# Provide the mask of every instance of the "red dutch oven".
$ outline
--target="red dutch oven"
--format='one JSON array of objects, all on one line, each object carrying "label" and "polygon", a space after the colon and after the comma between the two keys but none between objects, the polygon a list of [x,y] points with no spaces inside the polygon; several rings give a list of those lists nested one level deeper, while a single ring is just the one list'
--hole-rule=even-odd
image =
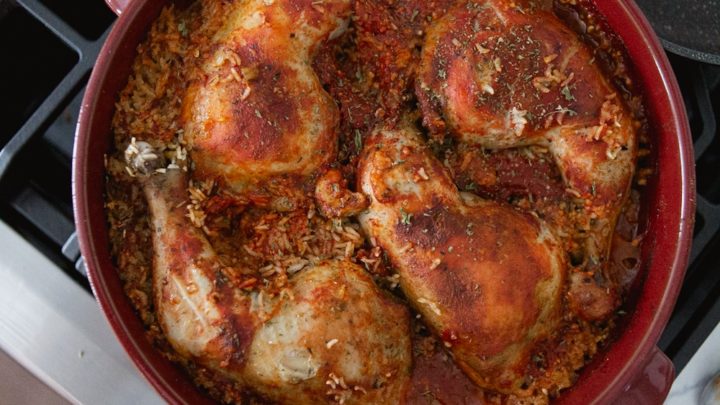
[{"label": "red dutch oven", "polygon": [[[644,193],[643,217],[646,234],[642,248],[640,277],[642,281],[630,297],[631,305],[614,341],[583,370],[577,383],[556,401],[565,404],[614,403],[657,404],[663,401],[674,378],[673,364],[655,345],[670,315],[682,283],[692,239],[695,202],[695,181],[692,142],[682,99],[674,74],[658,39],[640,10],[632,0],[595,0],[597,11],[603,14],[611,28],[625,44],[644,98],[649,120],[654,172]],[[140,371],[163,397],[171,403],[208,403],[212,400],[198,388],[181,369],[160,355],[146,338],[143,326],[124,293],[120,279],[111,259],[104,207],[104,155],[111,146],[111,121],[117,96],[127,81],[138,46],[167,1],[125,0],[106,0],[119,17],[99,56],[84,96],[75,143],[73,170],[73,189],[75,218],[80,245],[93,290],[114,332]]]}]

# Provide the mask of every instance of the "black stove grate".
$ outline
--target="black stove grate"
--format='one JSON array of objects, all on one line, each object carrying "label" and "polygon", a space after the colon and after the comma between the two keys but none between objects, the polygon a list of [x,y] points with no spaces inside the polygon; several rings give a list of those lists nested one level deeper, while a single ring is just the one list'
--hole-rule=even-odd
[{"label": "black stove grate", "polygon": [[[79,2],[60,0],[0,0],[0,45],[9,61],[0,65],[0,105],[10,106],[0,123],[0,219],[8,224],[89,291],[73,225],[70,180],[73,137],[85,84],[114,17],[101,0]],[[679,80],[687,108],[694,139],[698,172],[697,220],[690,267],[674,313],[659,343],[680,371],[720,320],[720,138],[716,121],[720,115],[720,66],[708,65],[669,55]]]},{"label": "black stove grate", "polygon": [[682,91],[693,135],[697,176],[697,209],[691,262],[673,314],[658,345],[673,361],[678,371],[684,367],[706,338],[720,321],[720,135],[717,124],[720,117],[720,66],[700,63],[672,55],[671,60]]},{"label": "black stove grate", "polygon": [[109,27],[116,17],[101,0],[80,2],[60,0],[0,0],[0,47],[5,53],[5,62],[0,64],[0,105],[7,109],[0,123],[0,220],[5,221],[90,292],[87,280],[74,269],[83,269],[74,233],[70,184],[71,165],[74,134],[84,88]]}]

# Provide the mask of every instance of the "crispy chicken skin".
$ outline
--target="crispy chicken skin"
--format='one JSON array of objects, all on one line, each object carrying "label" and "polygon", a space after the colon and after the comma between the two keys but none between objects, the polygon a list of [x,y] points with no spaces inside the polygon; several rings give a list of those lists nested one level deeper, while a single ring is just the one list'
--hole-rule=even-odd
[{"label": "crispy chicken skin", "polygon": [[339,218],[352,216],[358,214],[368,207],[368,203],[367,198],[361,193],[353,192],[348,189],[347,184],[347,180],[343,178],[342,173],[336,169],[330,169],[321,176],[316,183],[315,192],[315,200],[318,206],[319,211],[327,218]]},{"label": "crispy chicken skin", "polygon": [[182,116],[186,137],[192,149],[192,157],[196,169],[193,176],[198,179],[221,179],[235,192],[242,192],[279,175],[301,179],[315,173],[321,167],[335,158],[337,146],[338,109],[331,97],[324,91],[311,67],[312,59],[321,42],[339,35],[347,27],[351,6],[350,0],[333,0],[317,3],[312,0],[234,1],[228,15],[221,15],[223,25],[211,41],[210,51],[190,86],[184,99]]},{"label": "crispy chicken skin", "polygon": [[399,274],[402,290],[432,329],[450,348],[458,365],[480,386],[502,392],[513,392],[523,383],[524,371],[534,342],[551,334],[559,320],[564,272],[563,253],[553,235],[544,223],[532,215],[522,213],[510,207],[468,195],[461,195],[442,165],[422,142],[414,128],[407,125],[399,129],[377,129],[367,141],[358,171],[359,188],[370,197],[370,208],[358,218],[372,242],[384,249]]},{"label": "crispy chicken skin", "polygon": [[426,125],[435,136],[442,136],[446,131],[461,142],[491,149],[498,149],[534,145],[546,146],[552,154],[571,196],[585,200],[587,214],[595,223],[586,247],[588,259],[595,263],[604,262],[610,247],[610,236],[631,184],[636,158],[636,132],[630,112],[594,60],[590,50],[548,10],[541,9],[532,2],[503,0],[471,1],[462,0],[430,28],[426,38],[416,89]]},{"label": "crispy chicken skin", "polygon": [[269,399],[283,403],[313,404],[343,399],[345,403],[364,403],[397,402],[406,391],[412,360],[408,312],[405,307],[380,290],[360,267],[347,261],[328,261],[302,271],[292,278],[286,291],[276,296],[265,295],[262,290],[248,292],[231,285],[222,275],[222,266],[202,231],[192,225],[186,216],[183,202],[187,199],[187,175],[180,170],[169,170],[164,174],[139,175],[150,208],[154,254],[153,273],[154,299],[160,325],[173,348],[180,354],[252,388]]}]

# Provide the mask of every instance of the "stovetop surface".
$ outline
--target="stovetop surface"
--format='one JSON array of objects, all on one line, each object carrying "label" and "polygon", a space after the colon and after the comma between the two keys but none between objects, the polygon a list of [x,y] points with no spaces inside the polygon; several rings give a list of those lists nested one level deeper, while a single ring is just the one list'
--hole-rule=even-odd
[{"label": "stovetop surface", "polygon": [[[53,262],[85,290],[90,293],[78,247],[73,223],[70,181],[73,138],[84,89],[97,54],[115,17],[100,0],[78,2],[62,0],[0,0],[0,45],[6,62],[0,64],[0,103],[5,109],[0,125],[0,218]],[[717,121],[720,116],[720,66],[705,64],[669,54],[683,94],[693,135],[697,168],[697,215],[691,262],[676,307],[659,343],[660,348],[672,359],[679,373],[720,320],[720,174],[720,138]]]}]

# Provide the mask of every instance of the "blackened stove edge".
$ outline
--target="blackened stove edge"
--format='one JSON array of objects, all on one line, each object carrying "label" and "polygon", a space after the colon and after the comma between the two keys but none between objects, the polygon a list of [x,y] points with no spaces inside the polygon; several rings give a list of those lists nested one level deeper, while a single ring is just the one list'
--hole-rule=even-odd
[{"label": "blackened stove edge", "polygon": [[720,66],[700,63],[677,56],[669,55],[682,91],[693,135],[698,182],[696,221],[690,265],[672,315],[662,335],[658,345],[673,361],[677,371],[681,371],[720,321],[720,274],[717,270],[720,266],[720,175],[720,135],[718,131],[717,121],[720,114]]}]

